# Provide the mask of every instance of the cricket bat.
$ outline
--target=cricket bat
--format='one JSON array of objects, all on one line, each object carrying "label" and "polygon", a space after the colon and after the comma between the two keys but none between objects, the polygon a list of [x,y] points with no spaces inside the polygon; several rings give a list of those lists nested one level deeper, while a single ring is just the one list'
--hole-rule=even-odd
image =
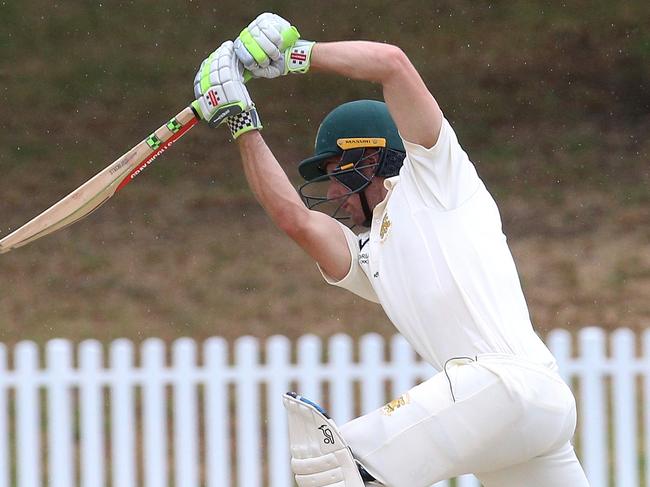
[{"label": "cricket bat", "polygon": [[7,236],[0,240],[0,254],[22,246],[80,220],[99,207],[142,172],[159,156],[198,122],[199,118],[192,106],[188,106],[169,121],[89,180],[49,208]]}]

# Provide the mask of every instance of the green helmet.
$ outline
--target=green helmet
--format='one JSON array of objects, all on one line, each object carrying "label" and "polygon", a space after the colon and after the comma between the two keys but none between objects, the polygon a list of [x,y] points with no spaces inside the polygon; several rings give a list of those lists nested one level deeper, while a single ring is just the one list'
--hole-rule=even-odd
[{"label": "green helmet", "polygon": [[[373,100],[359,100],[342,104],[330,112],[324,119],[320,125],[316,137],[314,155],[300,162],[298,168],[300,175],[309,182],[326,174],[322,163],[333,156],[342,155],[345,150],[362,147],[374,147],[383,148],[382,152],[404,154],[405,150],[396,126],[385,103]],[[397,157],[383,158],[377,170],[376,175],[390,177],[398,174],[403,157]]]}]

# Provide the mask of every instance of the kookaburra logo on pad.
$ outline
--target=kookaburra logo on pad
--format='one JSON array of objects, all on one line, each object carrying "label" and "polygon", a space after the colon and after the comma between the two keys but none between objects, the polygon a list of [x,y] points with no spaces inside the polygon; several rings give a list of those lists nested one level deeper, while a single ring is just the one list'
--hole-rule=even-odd
[{"label": "kookaburra logo on pad", "polygon": [[323,424],[318,429],[322,432],[324,436],[324,440],[323,440],[325,444],[334,444],[334,438],[331,430],[327,425]]}]

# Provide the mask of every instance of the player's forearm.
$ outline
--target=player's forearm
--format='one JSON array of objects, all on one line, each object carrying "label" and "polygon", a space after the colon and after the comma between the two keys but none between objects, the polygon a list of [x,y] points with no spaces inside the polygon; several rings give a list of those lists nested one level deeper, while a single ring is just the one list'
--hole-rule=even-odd
[{"label": "player's forearm", "polygon": [[306,208],[273,154],[267,146],[259,132],[254,131],[240,136],[237,140],[246,177],[250,187],[255,196],[271,219],[284,231],[290,234],[309,210]]},{"label": "player's forearm", "polygon": [[438,105],[415,68],[403,51],[395,46],[381,43],[365,41],[344,41],[340,42],[323,43],[317,42],[314,46],[311,58],[311,69],[317,71],[332,72],[346,77],[378,83],[382,85],[384,98],[402,136],[409,141],[428,147],[433,146],[437,140],[442,121],[442,114]]},{"label": "player's forearm", "polygon": [[237,139],[247,180],[256,197],[275,224],[314,259],[328,275],[335,279],[341,279],[348,273],[351,258],[347,242],[338,222],[325,214],[307,209],[281,167],[257,130],[242,135]]}]

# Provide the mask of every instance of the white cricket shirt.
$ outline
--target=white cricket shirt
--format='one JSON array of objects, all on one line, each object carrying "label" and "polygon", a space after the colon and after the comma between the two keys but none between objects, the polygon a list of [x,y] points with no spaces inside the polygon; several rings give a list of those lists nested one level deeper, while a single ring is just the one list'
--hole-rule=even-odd
[{"label": "white cricket shirt", "polygon": [[534,331],[513,259],[507,244],[497,207],[446,119],[444,119],[437,144],[430,149],[405,141],[406,157],[399,176],[385,180],[387,197],[375,207],[370,231],[357,235],[342,225],[352,256],[351,269],[338,283],[323,275],[329,283],[345,288],[366,299],[380,303],[393,324],[423,358],[440,371],[449,358],[487,353],[513,354],[555,368],[555,359]]}]

